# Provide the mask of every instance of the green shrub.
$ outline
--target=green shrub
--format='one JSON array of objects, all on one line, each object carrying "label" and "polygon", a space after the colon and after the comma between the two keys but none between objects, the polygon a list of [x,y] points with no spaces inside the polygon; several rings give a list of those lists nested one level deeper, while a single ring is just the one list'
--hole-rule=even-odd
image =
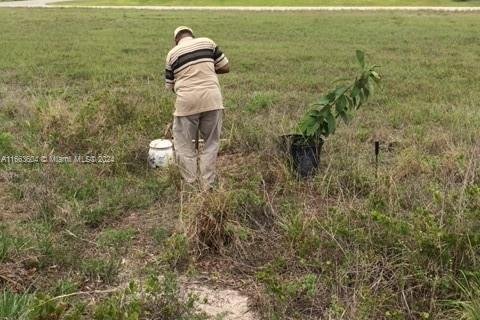
[{"label": "green shrub", "polygon": [[95,320],[127,320],[150,319],[175,320],[202,320],[207,319],[206,315],[197,311],[195,304],[197,298],[191,295],[185,298],[181,294],[176,274],[172,273],[167,273],[161,277],[152,273],[148,278],[143,291],[141,291],[135,282],[131,282],[126,289],[116,293],[99,303],[94,307],[93,314]]},{"label": "green shrub", "polygon": [[40,293],[35,296],[35,300],[32,308],[29,313],[29,318],[33,320],[59,320],[63,318],[70,306],[66,303],[60,300],[54,299],[49,295]]},{"label": "green shrub", "polygon": [[115,294],[95,306],[94,315],[94,320],[139,320],[140,318],[142,306],[141,301],[138,296],[138,290],[136,285],[132,282],[127,289],[120,293]]},{"label": "green shrub", "polygon": [[146,290],[151,296],[151,298],[147,300],[145,307],[149,319],[178,320],[203,320],[209,318],[203,313],[199,312],[195,306],[195,302],[198,300],[196,296],[190,295],[183,297],[180,292],[180,288],[176,274],[168,271],[160,280],[158,276],[152,275],[150,276],[147,282]]},{"label": "green shrub", "polygon": [[189,248],[187,239],[185,235],[181,234],[174,234],[165,241],[160,259],[161,264],[167,264],[171,268],[175,269],[184,267],[188,264],[189,258]]}]

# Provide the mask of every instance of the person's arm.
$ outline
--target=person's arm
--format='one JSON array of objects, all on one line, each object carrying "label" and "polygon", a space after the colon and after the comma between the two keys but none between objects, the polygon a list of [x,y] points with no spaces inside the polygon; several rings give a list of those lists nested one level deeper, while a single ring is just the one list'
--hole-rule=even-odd
[{"label": "person's arm", "polygon": [[169,56],[168,54],[167,58],[165,70],[165,86],[167,90],[171,90],[174,91],[174,85],[175,81],[174,80],[174,73],[171,66],[169,62]]},{"label": "person's arm", "polygon": [[218,46],[215,46],[214,53],[213,55],[214,59],[215,72],[218,74],[222,74],[230,72],[230,68],[228,59]]}]

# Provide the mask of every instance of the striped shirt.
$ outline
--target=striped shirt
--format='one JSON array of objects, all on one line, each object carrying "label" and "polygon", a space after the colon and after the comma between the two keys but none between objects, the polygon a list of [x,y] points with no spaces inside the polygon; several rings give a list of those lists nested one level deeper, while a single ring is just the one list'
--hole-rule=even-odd
[{"label": "striped shirt", "polygon": [[175,116],[185,116],[213,110],[223,109],[223,101],[217,75],[215,71],[223,67],[228,64],[228,60],[216,44],[211,40],[207,38],[196,38],[186,37],[181,39],[177,45],[168,54],[166,60],[165,80],[167,89],[174,89],[177,97],[175,104]]}]

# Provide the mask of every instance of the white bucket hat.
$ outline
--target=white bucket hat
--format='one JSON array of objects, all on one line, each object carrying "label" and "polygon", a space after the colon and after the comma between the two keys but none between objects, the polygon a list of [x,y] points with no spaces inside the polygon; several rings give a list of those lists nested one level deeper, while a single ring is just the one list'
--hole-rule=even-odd
[{"label": "white bucket hat", "polygon": [[179,27],[175,29],[174,34],[174,39],[176,39],[177,35],[182,31],[189,31],[193,36],[193,32],[192,29],[186,26],[179,26]]}]

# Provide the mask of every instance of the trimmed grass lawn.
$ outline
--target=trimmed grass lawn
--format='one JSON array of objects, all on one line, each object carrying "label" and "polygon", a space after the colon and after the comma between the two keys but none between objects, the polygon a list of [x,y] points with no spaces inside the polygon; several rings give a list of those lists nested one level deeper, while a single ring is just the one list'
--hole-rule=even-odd
[{"label": "trimmed grass lawn", "polygon": [[[479,14],[321,12],[299,13],[167,12],[120,10],[56,9],[0,9],[0,156],[44,156],[107,155],[107,163],[8,163],[8,158],[0,163],[0,285],[8,289],[0,311],[0,318],[30,310],[33,319],[108,319],[184,319],[205,319],[181,301],[174,279],[179,276],[205,275],[220,286],[230,283],[252,297],[252,307],[267,319],[459,319],[470,311],[478,317],[480,246],[480,158],[479,131],[480,115]],[[229,57],[232,73],[221,76],[226,112],[222,150],[219,161],[220,189],[208,194],[181,194],[177,170],[148,170],[146,159],[149,141],[161,137],[172,118],[174,95],[164,90],[164,58],[172,45],[172,30],[182,24],[190,25],[198,36],[212,37]],[[324,146],[318,176],[303,182],[292,176],[278,150],[277,136],[295,131],[296,124],[311,103],[336,86],[335,79],[353,78],[357,71],[355,49],[363,49],[369,62],[380,65],[383,82],[368,105],[358,111],[349,125],[342,124]],[[131,281],[144,284],[148,295],[136,295],[135,286],[109,294],[98,292],[51,299],[72,292],[119,288]],[[377,172],[374,165],[373,142],[382,142]]]},{"label": "trimmed grass lawn", "polygon": [[90,0],[78,1],[72,1],[72,4],[97,5],[152,5],[175,6],[480,6],[480,0],[468,0],[464,1],[458,0]]}]

